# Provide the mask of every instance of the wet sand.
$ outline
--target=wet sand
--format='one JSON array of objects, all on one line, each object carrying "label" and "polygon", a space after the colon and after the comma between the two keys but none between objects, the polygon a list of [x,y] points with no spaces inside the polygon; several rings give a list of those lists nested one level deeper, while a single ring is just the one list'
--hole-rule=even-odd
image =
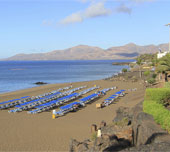
[{"label": "wet sand", "polygon": [[[114,118],[116,110],[121,106],[132,107],[144,99],[144,90],[143,85],[138,82],[126,82],[118,81],[100,80],[95,81],[83,82],[72,83],[73,87],[78,87],[86,84],[88,88],[97,85],[101,86],[100,90],[108,87],[117,86],[119,89],[109,91],[106,95],[92,103],[87,105],[86,107],[76,112],[69,113],[62,117],[53,120],[51,112],[45,112],[38,114],[32,115],[25,112],[15,113],[8,113],[8,110],[0,110],[0,151],[68,151],[69,147],[69,142],[71,138],[75,138],[80,141],[85,139],[90,138],[90,128],[91,124],[95,124],[99,125],[102,120],[104,120],[108,123],[112,123],[112,119]],[[53,84],[32,88],[9,93],[3,94],[0,95],[0,102],[21,97],[26,95],[33,96],[58,89],[64,87],[71,85],[68,83],[64,84]],[[124,97],[120,98],[118,102],[110,105],[110,106],[100,109],[96,109],[95,104],[101,102],[108,97],[113,94],[117,91],[121,89],[130,89],[132,88],[137,88],[137,91],[130,92]],[[95,90],[83,96],[86,96],[93,93],[97,90]]]}]

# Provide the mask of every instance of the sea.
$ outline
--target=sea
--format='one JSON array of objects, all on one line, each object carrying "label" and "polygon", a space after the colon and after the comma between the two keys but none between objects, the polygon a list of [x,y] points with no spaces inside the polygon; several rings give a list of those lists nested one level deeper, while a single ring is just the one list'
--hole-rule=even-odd
[{"label": "sea", "polygon": [[36,87],[34,83],[39,82],[45,82],[49,84],[60,83],[64,83],[68,82],[70,83],[75,82],[86,81],[104,79],[112,76],[120,72],[122,68],[128,68],[128,66],[112,65],[113,62],[122,62],[135,61],[133,60],[76,60],[70,61],[0,61],[0,94],[13,91],[29,88]]}]

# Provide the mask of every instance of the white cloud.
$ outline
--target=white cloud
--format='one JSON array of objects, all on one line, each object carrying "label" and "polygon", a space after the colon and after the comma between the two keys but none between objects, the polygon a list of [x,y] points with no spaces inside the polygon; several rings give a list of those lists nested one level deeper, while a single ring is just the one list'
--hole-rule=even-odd
[{"label": "white cloud", "polygon": [[104,2],[100,2],[96,3],[91,3],[91,5],[83,11],[75,13],[72,14],[68,16],[59,22],[62,24],[68,24],[72,23],[81,22],[86,19],[91,18],[102,16],[106,16],[110,14],[111,14],[111,10],[105,7]]},{"label": "white cloud", "polygon": [[[120,13],[131,14],[133,6],[134,7],[136,7],[136,4],[140,4],[146,2],[154,2],[159,0],[76,0],[74,1],[85,3],[89,3],[89,6],[84,10],[80,10],[82,11],[75,12],[70,15],[66,16],[65,18],[61,20],[57,23],[67,25],[67,24],[78,23],[82,22],[87,19],[92,18],[94,18],[104,16],[108,16],[113,13]],[[111,5],[112,9],[106,7],[105,4],[106,3],[110,1],[115,2],[120,2],[120,5],[114,9]],[[51,26],[49,25],[54,24],[50,21],[43,21],[43,24],[46,25]]]},{"label": "white cloud", "polygon": [[59,22],[62,24],[68,24],[72,23],[81,22],[83,21],[82,13],[80,12],[76,12],[78,13],[74,13],[68,16]]},{"label": "white cloud", "polygon": [[97,2],[99,3],[95,3],[91,5],[85,10],[84,15],[86,18],[91,18],[101,16],[106,16],[110,14],[111,12],[112,11],[104,6],[104,2]]},{"label": "white cloud", "polygon": [[124,4],[120,5],[117,9],[116,7],[116,12],[119,13],[126,13],[131,14],[132,10],[132,9],[128,7]]}]

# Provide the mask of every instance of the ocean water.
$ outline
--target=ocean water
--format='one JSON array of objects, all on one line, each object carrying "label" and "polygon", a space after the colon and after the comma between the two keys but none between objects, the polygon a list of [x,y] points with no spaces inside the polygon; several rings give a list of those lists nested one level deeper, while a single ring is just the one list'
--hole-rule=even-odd
[{"label": "ocean water", "polygon": [[37,85],[33,84],[36,82],[41,81],[51,84],[52,83],[59,83],[72,82],[85,81],[103,79],[111,76],[121,71],[122,68],[129,68],[126,66],[116,66],[111,64],[114,62],[121,62],[125,60],[106,60],[108,61],[102,60],[89,61],[82,60],[84,61],[0,61],[0,93],[2,93],[14,91],[22,89],[29,88],[37,86]]}]

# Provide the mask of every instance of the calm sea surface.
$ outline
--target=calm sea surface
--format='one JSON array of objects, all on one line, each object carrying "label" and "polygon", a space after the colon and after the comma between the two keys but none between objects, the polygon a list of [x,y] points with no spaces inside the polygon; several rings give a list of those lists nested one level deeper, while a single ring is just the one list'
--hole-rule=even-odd
[{"label": "calm sea surface", "polygon": [[121,62],[125,60],[106,60],[108,61],[102,60],[96,60],[94,61],[0,61],[0,93],[8,92],[27,88],[33,87],[37,86],[34,83],[38,81],[41,81],[49,83],[54,83],[75,82],[81,81],[96,80],[101,79],[109,77],[118,72],[123,68],[128,66],[113,66],[112,63],[115,62]]}]

